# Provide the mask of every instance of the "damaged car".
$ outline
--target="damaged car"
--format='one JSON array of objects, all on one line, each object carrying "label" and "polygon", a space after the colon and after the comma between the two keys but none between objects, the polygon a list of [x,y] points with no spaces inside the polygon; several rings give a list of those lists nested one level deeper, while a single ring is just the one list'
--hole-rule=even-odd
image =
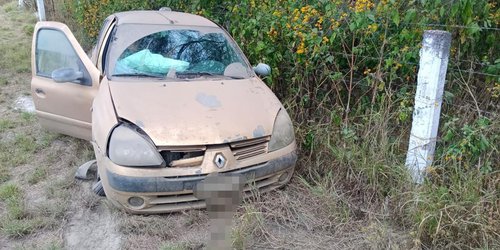
[{"label": "damaged car", "polygon": [[296,162],[296,144],[292,122],[283,105],[260,78],[270,74],[270,67],[264,64],[251,67],[247,59],[235,42],[225,30],[211,21],[201,16],[167,10],[155,11],[135,11],[116,13],[105,19],[91,55],[87,55],[67,26],[58,22],[38,22],[35,28],[32,49],[32,74],[31,91],[39,121],[45,129],[90,141],[95,152],[98,180],[94,188],[97,193],[104,194],[117,206],[131,213],[160,213],[206,207],[205,201],[195,197],[192,190],[210,174],[245,176],[244,192],[248,194],[257,189],[263,193],[285,185],[293,174]]}]

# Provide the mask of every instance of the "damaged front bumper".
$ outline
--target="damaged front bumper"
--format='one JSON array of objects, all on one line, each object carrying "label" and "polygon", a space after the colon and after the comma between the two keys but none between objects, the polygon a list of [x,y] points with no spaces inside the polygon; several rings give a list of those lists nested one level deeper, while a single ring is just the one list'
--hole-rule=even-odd
[{"label": "damaged front bumper", "polygon": [[[106,157],[98,157],[99,173],[107,196],[112,202],[128,211],[132,213],[161,213],[179,211],[189,209],[197,209],[205,207],[205,202],[196,198],[193,193],[193,191],[197,184],[204,180],[209,173],[205,173],[194,175],[178,176],[170,176],[162,174],[145,177],[140,175],[137,168],[128,168],[115,165]],[[253,191],[266,192],[281,187],[289,181],[294,171],[297,158],[295,143],[282,149],[267,155],[267,157],[259,157],[263,160],[261,163],[244,166],[238,166],[231,169],[213,172],[222,175],[243,175],[247,181],[244,190],[246,196],[251,195]],[[255,162],[255,159],[249,162],[250,163]]]}]

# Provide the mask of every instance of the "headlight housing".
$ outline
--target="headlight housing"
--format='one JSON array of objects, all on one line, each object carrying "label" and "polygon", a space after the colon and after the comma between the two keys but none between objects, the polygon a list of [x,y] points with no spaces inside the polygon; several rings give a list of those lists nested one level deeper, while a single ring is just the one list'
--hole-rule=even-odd
[{"label": "headlight housing", "polygon": [[142,166],[146,167],[151,166],[160,166],[164,163],[163,159],[157,150],[154,144],[151,140],[141,129],[134,125],[126,123],[123,123],[114,128],[110,137],[108,145],[108,156],[111,161],[118,165],[125,166],[133,166],[135,167]]},{"label": "headlight housing", "polygon": [[269,152],[271,152],[282,148],[290,144],[295,141],[295,137],[294,132],[293,125],[291,120],[285,109],[282,108],[279,112],[274,123],[273,131],[271,137],[269,144]]}]

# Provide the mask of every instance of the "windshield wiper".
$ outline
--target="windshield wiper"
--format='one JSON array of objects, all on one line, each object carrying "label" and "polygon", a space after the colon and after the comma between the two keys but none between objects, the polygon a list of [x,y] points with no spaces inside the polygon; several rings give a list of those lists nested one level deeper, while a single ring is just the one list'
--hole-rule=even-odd
[{"label": "windshield wiper", "polygon": [[160,75],[151,74],[143,73],[124,73],[122,74],[114,74],[111,76],[126,77],[142,77],[157,78],[161,79],[163,77]]},{"label": "windshield wiper", "polygon": [[232,79],[245,79],[245,77],[239,76],[233,76],[225,75],[223,76],[228,77]]},{"label": "windshield wiper", "polygon": [[176,75],[179,76],[221,76],[219,75],[208,72],[176,72]]},{"label": "windshield wiper", "polygon": [[176,72],[176,76],[187,76],[185,77],[194,76],[213,76],[226,78],[237,79],[244,79],[244,77],[238,76],[233,76],[217,74],[212,73],[203,71],[204,72]]}]

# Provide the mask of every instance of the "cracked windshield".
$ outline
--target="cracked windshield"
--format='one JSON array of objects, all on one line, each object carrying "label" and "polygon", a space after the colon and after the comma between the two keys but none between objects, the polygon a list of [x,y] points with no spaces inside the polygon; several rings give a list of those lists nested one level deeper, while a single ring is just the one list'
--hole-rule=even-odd
[{"label": "cracked windshield", "polygon": [[[130,41],[123,41],[122,36],[114,36],[122,38],[114,40],[111,49],[111,61],[114,61],[112,56],[119,53],[111,76],[126,77],[149,77],[169,79],[174,78],[188,79],[205,78],[209,77],[241,79],[250,77],[250,70],[241,53],[226,37],[222,30],[215,28],[206,33],[198,30],[186,29],[162,30],[143,35],[133,32],[128,33],[138,35],[125,37]],[[117,32],[129,32],[132,25],[122,25]],[[134,25],[140,30],[140,26]]]}]

